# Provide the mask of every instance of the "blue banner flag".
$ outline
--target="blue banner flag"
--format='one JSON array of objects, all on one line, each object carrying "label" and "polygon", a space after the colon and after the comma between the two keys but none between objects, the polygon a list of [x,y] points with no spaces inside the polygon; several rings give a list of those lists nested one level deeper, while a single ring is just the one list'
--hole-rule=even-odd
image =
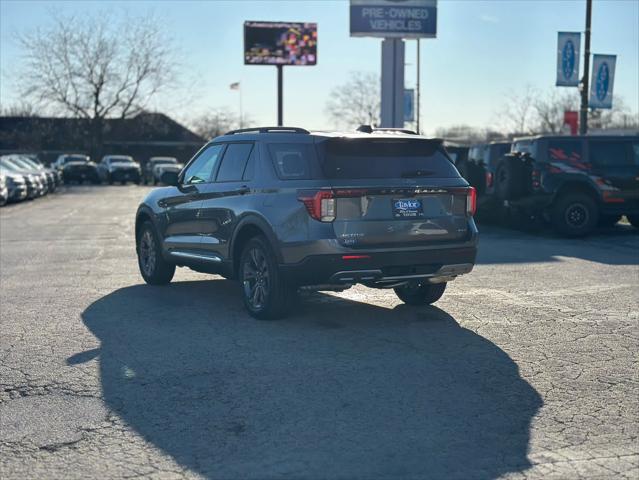
[{"label": "blue banner flag", "polygon": [[414,89],[404,89],[404,122],[415,122],[415,110],[414,106],[415,102],[415,93]]},{"label": "blue banner flag", "polygon": [[613,89],[616,63],[616,55],[606,55],[594,54],[593,58],[592,75],[590,85],[590,97],[589,104],[590,108],[608,109],[612,108]]},{"label": "blue banner flag", "polygon": [[557,62],[557,73],[556,86],[578,86],[579,82],[579,72],[580,42],[581,34],[578,32],[558,32]]}]

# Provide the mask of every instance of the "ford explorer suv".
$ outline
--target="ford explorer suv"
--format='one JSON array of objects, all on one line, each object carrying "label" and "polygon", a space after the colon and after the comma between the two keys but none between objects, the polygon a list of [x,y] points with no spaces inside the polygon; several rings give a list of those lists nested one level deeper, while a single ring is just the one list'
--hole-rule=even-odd
[{"label": "ford explorer suv", "polygon": [[341,291],[357,283],[373,288],[393,289],[401,300],[410,305],[432,304],[443,295],[447,282],[472,270],[477,252],[478,232],[473,219],[476,205],[475,190],[459,175],[442,145],[442,141],[390,130],[367,129],[371,133],[311,132],[300,128],[268,127],[232,131],[211,141],[192,158],[180,173],[165,172],[162,181],[170,186],[154,189],[138,208],[135,221],[135,237],[140,273],[146,282],[153,285],[170,283],[177,266],[238,280],[247,312],[259,319],[283,317],[299,287],[316,290]]},{"label": "ford explorer suv", "polygon": [[633,226],[639,228],[639,136],[590,136],[541,136],[518,138],[513,141],[511,153],[504,156],[497,164],[494,181],[494,195],[512,211],[544,218],[549,221],[559,233],[572,237],[583,236],[589,233],[598,225],[612,225],[625,215]]}]

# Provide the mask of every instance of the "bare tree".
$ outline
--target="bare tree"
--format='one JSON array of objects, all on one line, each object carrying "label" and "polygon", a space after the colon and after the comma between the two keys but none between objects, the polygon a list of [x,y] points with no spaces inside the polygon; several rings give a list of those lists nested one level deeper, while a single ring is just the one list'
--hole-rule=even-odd
[{"label": "bare tree", "polygon": [[346,83],[336,87],[331,92],[325,110],[331,120],[338,126],[354,126],[362,124],[373,125],[378,125],[380,116],[380,80],[374,73],[354,72]]},{"label": "bare tree", "polygon": [[[197,117],[192,123],[193,131],[205,139],[212,139],[229,131],[240,127],[240,123],[239,116],[234,113],[229,109],[225,107],[222,107],[213,109],[209,112]],[[243,114],[241,123],[245,126],[254,123],[252,119],[247,114]]]},{"label": "bare tree", "polygon": [[535,100],[533,104],[537,119],[537,130],[541,133],[547,133],[556,134],[561,132],[564,126],[564,111],[579,111],[579,94],[576,89],[567,91],[559,92],[557,88],[552,88],[545,97],[540,96]]},{"label": "bare tree", "polygon": [[535,101],[538,96],[538,92],[532,86],[528,85],[520,92],[511,91],[505,95],[505,100],[499,113],[500,119],[503,126],[509,133],[526,134],[532,133],[535,127],[534,110],[534,105]]},{"label": "bare tree", "polygon": [[88,18],[54,16],[53,26],[45,30],[37,29],[18,38],[26,59],[20,78],[23,96],[51,110],[59,111],[90,120],[94,149],[101,149],[104,119],[110,117],[130,117],[142,112],[150,99],[174,79],[174,66],[170,44],[155,18],[127,18],[118,20],[107,16],[96,16]]},{"label": "bare tree", "polygon": [[23,101],[7,106],[0,107],[0,115],[4,116],[13,117],[35,117],[39,116],[39,112],[37,108],[32,104],[28,102]]},{"label": "bare tree", "polygon": [[631,111],[622,97],[616,96],[613,100],[613,107],[610,109],[598,109],[589,111],[589,128],[605,130],[614,129],[639,129],[639,114]]}]

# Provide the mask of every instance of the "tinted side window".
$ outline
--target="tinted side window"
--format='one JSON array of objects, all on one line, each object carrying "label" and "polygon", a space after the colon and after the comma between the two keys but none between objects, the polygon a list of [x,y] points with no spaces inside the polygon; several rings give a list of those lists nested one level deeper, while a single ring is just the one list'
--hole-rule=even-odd
[{"label": "tinted side window", "polygon": [[197,184],[210,182],[212,176],[221,153],[225,145],[217,145],[212,145],[203,151],[191,164],[186,171],[183,178],[185,184]]},{"label": "tinted side window", "polygon": [[237,181],[241,180],[250,154],[253,147],[253,143],[243,143],[241,144],[229,144],[226,149],[218,172],[216,182],[222,182]]},{"label": "tinted side window", "polygon": [[312,144],[269,144],[268,149],[279,178],[284,180],[295,179],[307,179],[311,178],[311,167],[309,163],[310,159],[315,157],[315,151]]},{"label": "tinted side window", "polygon": [[547,153],[549,162],[559,162],[572,164],[576,166],[583,165],[583,161],[582,142],[577,140],[568,140],[559,139],[555,140],[549,140]]},{"label": "tinted side window", "polygon": [[634,142],[632,145],[633,153],[633,157],[634,163],[635,165],[639,165],[639,142]]},{"label": "tinted side window", "polygon": [[632,160],[627,149],[628,143],[619,141],[592,141],[590,144],[590,162],[599,166],[617,166],[632,165]]}]

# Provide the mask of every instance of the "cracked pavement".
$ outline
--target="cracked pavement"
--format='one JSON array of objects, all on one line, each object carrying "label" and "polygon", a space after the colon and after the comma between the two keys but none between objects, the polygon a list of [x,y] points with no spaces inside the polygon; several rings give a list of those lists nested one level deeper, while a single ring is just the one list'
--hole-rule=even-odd
[{"label": "cracked pavement", "polygon": [[168,287],[144,286],[137,270],[133,237],[134,212],[147,188],[129,187],[72,187],[65,192],[0,209],[0,479],[73,478],[425,478],[639,478],[639,235],[628,226],[618,226],[581,240],[565,240],[544,232],[525,233],[481,225],[480,261],[472,273],[451,283],[437,307],[415,308],[402,305],[392,292],[358,286],[342,293],[304,294],[289,319],[272,322],[257,322],[244,313],[236,284],[180,268]]}]

